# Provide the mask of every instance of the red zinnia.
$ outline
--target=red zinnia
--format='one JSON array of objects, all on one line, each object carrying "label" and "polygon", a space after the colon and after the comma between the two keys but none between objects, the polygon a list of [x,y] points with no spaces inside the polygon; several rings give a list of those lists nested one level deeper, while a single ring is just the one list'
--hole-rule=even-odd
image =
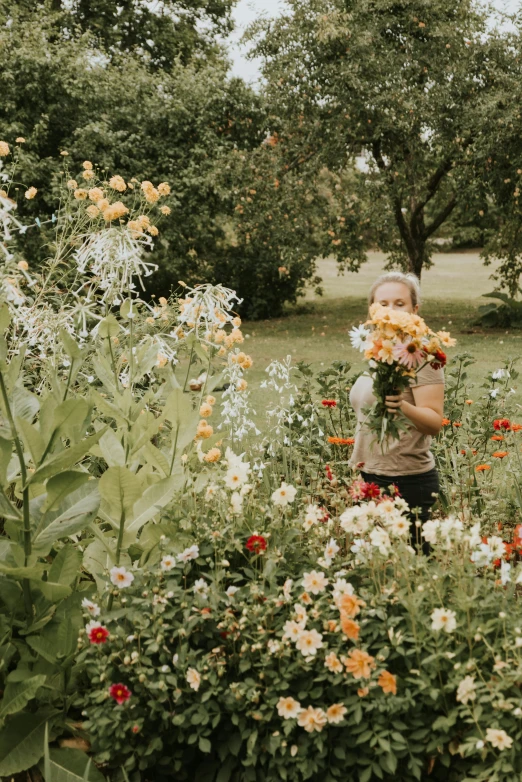
[{"label": "red zinnia", "polygon": [[106,627],[99,625],[92,628],[89,632],[89,639],[91,643],[98,644],[105,643],[109,636],[109,632]]},{"label": "red zinnia", "polygon": [[325,467],[326,477],[327,475],[328,480],[332,481],[334,476],[333,477],[333,473],[329,465],[327,464]]},{"label": "red zinnia", "polygon": [[263,551],[267,549],[267,544],[266,539],[262,536],[257,535],[253,535],[246,541],[246,548],[251,552],[255,553],[259,553],[259,551]]},{"label": "red zinnia", "polygon": [[120,705],[124,703],[130,699],[132,693],[124,684],[118,683],[110,686],[109,691],[110,697],[112,698]]},{"label": "red zinnia", "polygon": [[513,546],[518,553],[522,553],[522,524],[518,524],[515,528],[514,532],[513,541]]},{"label": "red zinnia", "polygon": [[334,408],[337,406],[337,402],[335,400],[323,399],[321,403],[325,408]]},{"label": "red zinnia", "polygon": [[381,490],[379,486],[375,483],[367,482],[363,482],[360,488],[361,499],[374,499],[380,497]]},{"label": "red zinnia", "polygon": [[511,427],[510,421],[507,419],[496,419],[493,423],[493,428],[497,431],[501,430],[501,429],[505,430],[509,430]]},{"label": "red zinnia", "polygon": [[447,361],[447,357],[445,353],[441,350],[437,350],[434,355],[435,355],[435,360],[430,364],[435,369],[440,369],[445,366]]}]

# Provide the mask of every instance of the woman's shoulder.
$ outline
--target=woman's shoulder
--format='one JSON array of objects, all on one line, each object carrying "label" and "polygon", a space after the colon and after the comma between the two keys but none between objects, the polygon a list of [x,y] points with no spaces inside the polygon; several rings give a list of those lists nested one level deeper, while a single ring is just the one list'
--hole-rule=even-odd
[{"label": "woman's shoulder", "polygon": [[441,368],[435,368],[429,364],[423,367],[417,372],[416,378],[412,381],[412,387],[415,387],[423,385],[435,385],[444,384],[445,382],[444,370]]}]

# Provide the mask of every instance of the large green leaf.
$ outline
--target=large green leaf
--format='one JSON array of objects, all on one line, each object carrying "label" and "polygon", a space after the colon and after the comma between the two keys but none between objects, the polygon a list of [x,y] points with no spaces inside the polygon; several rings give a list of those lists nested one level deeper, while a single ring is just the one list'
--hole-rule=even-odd
[{"label": "large green leaf", "polygon": [[0,437],[0,484],[5,487],[7,480],[7,471],[11,456],[13,445],[12,440],[6,438]]},{"label": "large green leaf", "polygon": [[35,696],[38,689],[46,682],[46,675],[36,675],[19,682],[12,682],[8,681],[0,705],[0,718],[4,718],[8,715],[21,711],[31,699]]},{"label": "large green leaf", "polygon": [[39,578],[42,574],[44,570],[44,565],[35,565],[26,567],[22,566],[17,567],[15,566],[12,567],[0,562],[0,573],[15,579],[32,578]]},{"label": "large green leaf", "polygon": [[60,652],[58,645],[39,635],[35,635],[26,637],[27,644],[36,652],[47,661],[54,664],[56,663],[57,654]]},{"label": "large green leaf", "polygon": [[47,581],[41,580],[31,580],[31,585],[35,588],[39,589],[47,600],[52,603],[55,603],[67,597],[71,594],[72,590],[70,586],[63,584]]},{"label": "large green leaf", "polygon": [[11,718],[0,732],[0,778],[4,778],[25,770],[36,764],[43,757],[44,747],[45,725],[50,716],[49,710],[35,713],[20,713]]},{"label": "large green leaf", "polygon": [[34,549],[44,548],[58,540],[69,536],[87,527],[96,517],[100,503],[100,496],[98,490],[98,483],[94,481],[89,481],[67,496],[58,510],[53,513],[45,513],[41,519],[33,539]]},{"label": "large green leaf", "polygon": [[78,345],[68,332],[63,328],[60,333],[61,338],[66,352],[68,356],[72,359],[82,359],[82,351]]},{"label": "large green leaf", "polygon": [[141,481],[138,476],[125,467],[117,466],[119,467],[110,467],[101,477],[99,483],[99,488],[100,494],[104,502],[102,508],[114,523],[119,524],[122,517],[130,514],[135,503],[141,495],[142,491]]},{"label": "large green leaf", "polygon": [[126,461],[125,452],[120,440],[112,428],[108,428],[99,442],[99,446],[103,457],[109,467],[118,466],[124,466]]},{"label": "large green leaf", "polygon": [[24,387],[19,385],[14,388],[11,398],[11,411],[14,418],[23,418],[29,421],[33,420],[39,409],[39,403],[38,398]]},{"label": "large green leaf", "polygon": [[15,421],[17,429],[21,433],[26,449],[29,450],[35,466],[39,464],[45,449],[45,442],[40,432],[36,426],[29,421],[23,418],[17,417]]},{"label": "large green leaf", "polygon": [[60,452],[47,459],[29,478],[28,483],[42,483],[47,479],[77,464],[89,451],[92,446],[96,444],[106,429],[104,429],[91,435],[75,445]]},{"label": "large green leaf", "polygon": [[[48,764],[50,776],[45,778],[45,782],[106,782],[106,779],[100,771],[94,766],[92,762],[86,754],[79,750],[68,748],[50,749]],[[43,770],[43,763],[41,770]]]},{"label": "large green leaf", "polygon": [[80,570],[81,562],[81,558],[79,552],[70,544],[63,547],[56,556],[49,572],[49,581],[61,584],[68,585],[72,584],[78,575]]},{"label": "large green leaf", "polygon": [[73,442],[79,440],[85,427],[85,423],[91,409],[91,405],[84,399],[77,399],[71,398],[61,403],[55,408],[53,418],[53,432],[57,435],[69,437]]},{"label": "large green leaf", "polygon": [[158,512],[170,502],[176,491],[182,486],[185,476],[173,475],[162,480],[150,486],[137,501],[134,506],[131,517],[128,518],[125,529],[127,535],[130,534],[136,535],[144,524],[154,517]]},{"label": "large green leaf", "polygon": [[89,480],[90,474],[86,472],[71,470],[67,470],[49,479],[46,485],[47,495],[44,511],[47,512],[55,510],[64,501],[67,496]]},{"label": "large green leaf", "polygon": [[0,486],[0,516],[3,516],[4,518],[11,519],[20,520],[22,517],[21,511],[9,501],[4,492]]}]

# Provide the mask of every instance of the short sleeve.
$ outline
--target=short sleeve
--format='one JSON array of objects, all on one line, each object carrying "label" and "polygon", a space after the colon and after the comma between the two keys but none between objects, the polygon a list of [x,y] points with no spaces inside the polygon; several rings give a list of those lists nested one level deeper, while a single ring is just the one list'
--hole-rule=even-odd
[{"label": "short sleeve", "polygon": [[444,372],[443,368],[435,369],[429,364],[428,364],[418,372],[416,378],[412,381],[411,388],[428,385],[444,385],[445,381]]}]

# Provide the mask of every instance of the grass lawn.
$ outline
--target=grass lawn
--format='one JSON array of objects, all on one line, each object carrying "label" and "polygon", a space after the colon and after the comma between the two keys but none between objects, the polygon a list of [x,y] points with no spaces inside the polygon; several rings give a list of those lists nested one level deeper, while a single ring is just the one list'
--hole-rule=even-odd
[{"label": "grass lawn", "polygon": [[[331,260],[319,261],[318,270],[324,281],[324,296],[318,297],[311,292],[298,305],[288,308],[288,313],[283,318],[245,323],[243,331],[249,336],[243,348],[254,358],[254,367],[248,372],[253,405],[261,408],[262,392],[258,387],[266,366],[273,359],[281,359],[290,354],[294,362],[304,361],[318,367],[337,359],[352,361],[355,368],[362,368],[360,354],[352,349],[347,332],[354,325],[364,320],[367,312],[366,297],[370,285],[383,269],[386,257],[381,253],[370,253],[369,261],[360,272],[337,276],[336,264]],[[519,356],[522,350],[522,330],[486,330],[471,325],[479,305],[487,302],[480,295],[493,291],[495,283],[489,279],[493,267],[483,267],[477,252],[435,254],[433,267],[424,273],[422,281],[423,302],[421,313],[433,330],[448,329],[457,340],[457,346],[449,351],[450,356],[463,352],[470,352],[478,362],[468,370],[473,383],[480,383],[487,371],[500,367],[505,359]]]}]

